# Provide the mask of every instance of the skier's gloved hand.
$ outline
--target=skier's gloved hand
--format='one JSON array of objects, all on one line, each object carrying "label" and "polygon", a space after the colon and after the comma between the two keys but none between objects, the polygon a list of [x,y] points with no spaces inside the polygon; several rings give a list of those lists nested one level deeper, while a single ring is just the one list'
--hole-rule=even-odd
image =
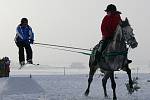
[{"label": "skier's gloved hand", "polygon": [[31,38],[29,41],[30,44],[33,44],[34,42],[33,38],[32,40]]}]

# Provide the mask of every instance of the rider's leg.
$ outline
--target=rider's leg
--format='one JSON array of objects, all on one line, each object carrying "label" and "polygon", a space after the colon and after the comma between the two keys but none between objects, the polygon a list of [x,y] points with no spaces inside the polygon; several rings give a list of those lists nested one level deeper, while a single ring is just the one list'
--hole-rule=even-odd
[{"label": "rider's leg", "polygon": [[95,65],[100,61],[102,54],[102,53],[107,46],[109,42],[109,40],[108,39],[104,40],[101,40],[103,41],[99,43],[101,43],[100,46],[101,44],[99,51],[98,49],[95,55],[95,60],[93,64],[94,65]]}]

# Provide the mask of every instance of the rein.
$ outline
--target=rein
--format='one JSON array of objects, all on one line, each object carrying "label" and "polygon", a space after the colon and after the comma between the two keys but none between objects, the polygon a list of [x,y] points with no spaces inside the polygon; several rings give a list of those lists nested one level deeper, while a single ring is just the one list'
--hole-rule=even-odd
[{"label": "rein", "polygon": [[123,51],[119,52],[120,51],[116,52],[112,52],[103,54],[103,56],[109,57],[112,56],[124,55],[125,57],[127,55],[128,51]]}]

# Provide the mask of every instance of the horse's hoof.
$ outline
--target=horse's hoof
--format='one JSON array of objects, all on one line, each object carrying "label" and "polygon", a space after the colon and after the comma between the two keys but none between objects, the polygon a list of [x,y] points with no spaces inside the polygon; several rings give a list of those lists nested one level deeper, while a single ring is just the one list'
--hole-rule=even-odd
[{"label": "horse's hoof", "polygon": [[89,92],[89,90],[86,90],[84,94],[86,96],[88,96]]},{"label": "horse's hoof", "polygon": [[104,100],[106,99],[107,100],[111,100],[111,97],[107,95],[108,96],[104,96]]},{"label": "horse's hoof", "polygon": [[117,97],[113,97],[113,100],[117,100]]},{"label": "horse's hoof", "polygon": [[107,95],[103,98],[108,99],[109,99],[111,98]]},{"label": "horse's hoof", "polygon": [[133,85],[131,84],[130,83],[130,88],[133,89]]},{"label": "horse's hoof", "polygon": [[109,97],[106,93],[104,97],[106,98],[110,98]]}]

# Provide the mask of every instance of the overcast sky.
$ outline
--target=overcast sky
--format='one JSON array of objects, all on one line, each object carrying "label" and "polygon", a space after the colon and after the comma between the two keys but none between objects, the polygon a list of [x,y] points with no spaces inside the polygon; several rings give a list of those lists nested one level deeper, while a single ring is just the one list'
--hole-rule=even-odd
[{"label": "overcast sky", "polygon": [[[123,20],[127,16],[134,30],[135,36],[138,42],[139,42],[139,46],[135,49],[129,51],[129,58],[133,59],[133,62],[136,63],[143,62],[148,64],[150,61],[150,47],[149,43],[150,33],[150,14],[148,10],[150,9],[150,0],[0,0],[0,23],[1,21],[0,28],[0,47],[1,45],[0,53],[0,57],[7,56],[13,61],[18,62],[18,49],[14,43],[14,39],[16,32],[16,27],[20,22],[21,17],[25,17],[29,19],[29,25],[32,27],[35,34],[35,42],[47,43],[54,44],[70,46],[85,48],[89,49],[93,47],[94,45],[98,43],[101,38],[101,33],[99,28],[102,20],[106,13],[104,11],[108,4],[112,3],[116,5],[118,10],[122,12],[121,16]],[[89,56],[64,51],[54,50],[53,49],[36,46],[32,46],[34,55],[33,62],[38,63],[51,65],[58,64],[69,64],[72,62],[77,62],[88,63]]]}]

